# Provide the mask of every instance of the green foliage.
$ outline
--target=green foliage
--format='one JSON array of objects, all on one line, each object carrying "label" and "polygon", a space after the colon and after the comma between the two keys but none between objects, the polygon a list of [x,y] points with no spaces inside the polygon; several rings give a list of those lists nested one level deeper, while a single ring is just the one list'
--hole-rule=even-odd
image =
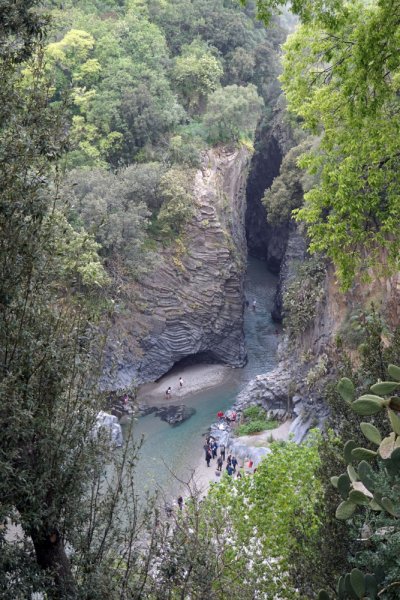
[{"label": "green foliage", "polygon": [[[47,80],[41,68],[44,20],[35,13],[38,3],[14,2],[9,17],[18,11],[18,18],[8,22],[0,9],[2,36],[0,106],[3,120],[0,135],[0,346],[1,367],[0,372],[0,474],[2,483],[0,493],[0,596],[6,600],[29,598],[35,591],[54,599],[87,597],[88,590],[98,597],[112,584],[115,573],[110,574],[117,555],[113,539],[119,548],[122,537],[114,511],[123,506],[120,484],[124,463],[133,468],[134,454],[112,455],[108,431],[101,427],[95,435],[98,411],[103,407],[104,399],[98,388],[102,370],[104,340],[87,306],[84,290],[78,293],[72,278],[80,277],[88,284],[102,273],[93,237],[74,230],[66,224],[67,205],[56,206],[58,186],[57,161],[67,149],[66,101],[57,107],[51,106],[52,82]],[[22,529],[25,538],[20,545],[8,535],[10,522]],[[21,52],[33,85],[26,88],[20,66]],[[113,462],[116,477],[105,478],[105,466]],[[29,33],[29,48],[24,46],[25,24]],[[136,538],[134,527],[129,529],[131,542]],[[33,12],[24,15],[27,3]],[[14,41],[21,37],[20,48]],[[130,509],[135,499],[130,495]]]},{"label": "green foliage", "polygon": [[262,201],[267,211],[267,221],[273,225],[276,225],[291,218],[293,210],[301,207],[304,201],[305,183],[305,173],[298,165],[298,161],[299,157],[308,152],[315,144],[314,138],[310,137],[304,140],[297,146],[291,149],[284,157],[280,168],[280,175],[274,179],[271,187],[265,191]]},{"label": "green foliage", "polygon": [[232,141],[242,133],[248,133],[253,134],[264,103],[262,99],[258,96],[256,87],[251,84],[246,87],[241,87],[233,85],[220,89],[209,95],[207,106],[207,110],[204,116],[204,124],[208,131],[209,140],[213,142],[224,141]]},{"label": "green foliage", "polygon": [[203,105],[208,94],[216,90],[218,86],[219,80],[223,73],[220,63],[205,44],[201,44],[198,39],[190,45],[182,47],[180,56],[176,58],[174,62],[173,79],[176,87],[181,93],[184,99],[192,110]]},{"label": "green foliage", "polygon": [[322,299],[324,287],[323,286],[325,278],[325,265],[324,260],[316,256],[306,261],[299,266],[297,277],[289,281],[283,295],[284,319],[284,323],[289,335],[296,336],[304,332],[309,324],[314,320],[316,313],[317,303]]},{"label": "green foliage", "polygon": [[79,225],[83,225],[87,231],[93,232],[102,255],[109,261],[120,255],[126,268],[133,277],[138,278],[147,272],[154,265],[155,255],[142,250],[150,213],[148,205],[156,211],[162,200],[161,181],[164,170],[159,164],[149,164],[129,167],[114,174],[101,168],[87,169],[75,169],[69,172],[63,186],[63,196],[68,200],[70,207],[70,221],[79,231]]},{"label": "green foliage", "polygon": [[358,316],[359,312],[353,310],[347,312],[337,331],[337,334],[342,342],[346,348],[351,349],[357,349],[365,340],[365,331],[360,327],[356,319]]},{"label": "green foliage", "polygon": [[53,40],[46,49],[47,70],[55,74],[53,101],[57,103],[63,90],[72,87],[73,105],[70,113],[72,150],[69,154],[69,167],[111,165],[115,168],[133,161],[166,160],[198,166],[198,141],[183,139],[183,147],[177,152],[172,140],[181,134],[180,127],[188,123],[188,116],[199,118],[204,112],[208,95],[227,83],[254,84],[264,99],[272,104],[279,91],[278,81],[280,44],[285,40],[285,32],[279,25],[268,31],[256,21],[254,8],[245,11],[236,4],[219,0],[175,0],[169,3],[158,0],[149,4],[131,0],[116,2],[109,0],[67,0],[61,5],[53,3]]},{"label": "green foliage", "polygon": [[258,417],[262,409],[261,407],[257,406],[251,406],[244,410],[243,415],[246,418],[250,418],[254,419]]},{"label": "green foliage", "polygon": [[[320,465],[315,474],[323,488],[323,493],[319,496],[315,509],[316,514],[321,524],[315,534],[308,534],[311,528],[305,515],[299,512],[293,522],[293,534],[297,545],[291,549],[290,579],[304,597],[318,596],[320,588],[335,590],[339,574],[349,572],[356,564],[352,564],[352,557],[364,549],[359,530],[354,535],[347,521],[339,521],[334,517],[338,504],[338,492],[333,486],[338,479],[337,475],[347,473],[352,482],[357,481],[353,472],[355,463],[351,453],[356,448],[362,447],[376,452],[377,444],[366,439],[359,425],[367,421],[379,430],[382,438],[389,436],[391,429],[390,421],[384,409],[368,418],[359,415],[352,410],[349,402],[368,392],[377,379],[387,380],[388,364],[400,362],[400,335],[398,330],[382,335],[387,329],[380,315],[372,308],[372,318],[366,325],[365,341],[362,350],[361,361],[355,370],[341,348],[337,349],[341,375],[351,382],[354,393],[343,399],[338,391],[338,382],[334,381],[325,385],[324,397],[330,409],[330,416],[326,423],[325,433],[319,444]],[[369,490],[375,490],[374,484],[375,474],[370,464],[362,460],[357,469],[358,483],[363,483]],[[360,509],[356,509],[354,518],[359,519]],[[343,440],[350,440],[345,445],[343,454]],[[392,552],[396,550],[391,546]]]},{"label": "green foliage", "polygon": [[[244,476],[239,480],[231,480],[224,478],[220,484],[212,488],[208,496],[214,507],[223,507],[233,519],[230,537],[233,555],[239,570],[244,563],[248,568],[247,578],[256,585],[259,594],[269,597],[279,596],[287,599],[295,597],[294,587],[287,577],[290,548],[294,542],[291,532],[291,523],[300,508],[313,519],[316,496],[319,490],[319,483],[314,474],[319,462],[315,440],[311,440],[311,445],[297,445],[291,442],[282,445],[272,444],[270,454],[257,466],[257,474],[253,477]],[[316,530],[318,523],[317,519],[312,522],[311,529]],[[245,553],[240,552],[244,545],[247,549]],[[268,561],[268,570],[265,567],[266,556]]]},{"label": "green foliage", "polygon": [[191,192],[193,173],[179,169],[171,169],[160,179],[160,188],[164,201],[158,216],[158,220],[161,226],[163,235],[169,237],[173,233],[178,236],[181,231],[183,224],[189,220],[195,213],[195,209]]},{"label": "green foliage", "polygon": [[240,436],[247,435],[267,430],[275,429],[279,424],[275,421],[256,419],[252,420],[247,423],[238,426],[235,430],[235,435]]},{"label": "green foliage", "polygon": [[[314,12],[306,12],[307,19],[285,46],[284,74],[282,78],[291,110],[303,118],[306,128],[314,133],[321,133],[320,151],[302,159],[301,166],[313,173],[322,168],[321,183],[305,195],[306,202],[296,217],[307,222],[312,251],[326,251],[336,265],[343,289],[349,288],[356,273],[367,282],[371,277],[368,267],[376,267],[376,272],[384,274],[398,270],[400,243],[397,233],[399,176],[398,161],[398,143],[399,119],[392,109],[397,103],[399,67],[398,55],[391,50],[397,47],[398,25],[391,6],[387,3],[365,3],[354,0],[345,4],[328,2],[331,12],[319,5]],[[378,252],[376,248],[385,248],[386,252]],[[383,44],[386,49],[382,55]]]},{"label": "green foliage", "polygon": [[[361,429],[366,438],[379,446],[379,455],[376,474],[365,461],[378,457],[378,454],[365,448],[351,450],[353,459],[362,461],[358,466],[358,477],[344,485],[344,474],[339,477],[337,487],[345,501],[338,506],[336,513],[337,520],[349,520],[356,511],[357,506],[367,507],[364,513],[355,519],[356,530],[364,532],[364,539],[373,540],[357,557],[357,564],[371,571],[384,573],[384,581],[379,577],[364,573],[358,568],[353,569],[345,578],[345,588],[350,597],[362,598],[366,596],[373,600],[379,590],[379,597],[388,598],[394,597],[392,587],[398,585],[399,568],[387,554],[387,547],[395,549],[398,545],[397,535],[400,501],[400,474],[397,453],[399,445],[396,432],[391,432],[389,436],[383,439],[378,429],[370,423],[361,423]],[[358,413],[355,400],[351,405]],[[385,383],[388,395],[392,392]]]}]

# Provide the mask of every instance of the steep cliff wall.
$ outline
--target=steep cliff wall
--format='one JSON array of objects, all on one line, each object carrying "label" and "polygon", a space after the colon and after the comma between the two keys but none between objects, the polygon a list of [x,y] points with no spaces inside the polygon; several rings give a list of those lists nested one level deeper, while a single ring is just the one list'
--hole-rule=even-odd
[{"label": "steep cliff wall", "polygon": [[196,214],[186,226],[182,244],[178,243],[171,248],[160,248],[163,264],[139,285],[139,297],[143,310],[146,330],[141,337],[139,353],[131,353],[122,340],[119,356],[109,358],[109,368],[114,358],[113,376],[105,377],[104,384],[115,389],[130,386],[133,382],[140,383],[155,380],[168,371],[174,363],[186,357],[196,355],[204,361],[213,361],[236,367],[244,366],[246,359],[246,352],[243,325],[243,282],[247,253],[244,220],[246,207],[245,188],[249,157],[249,151],[244,147],[238,150],[220,147],[203,153],[202,166],[195,175],[193,198]]},{"label": "steep cliff wall", "polygon": [[279,272],[280,266],[283,259],[289,234],[289,222],[274,227],[268,223],[266,210],[261,201],[265,190],[271,186],[274,178],[278,176],[282,160],[292,144],[290,128],[284,123],[282,110],[276,110],[273,117],[267,125],[260,126],[257,132],[255,145],[256,151],[253,157],[247,183],[247,207],[245,224],[247,238],[248,250],[251,255],[266,261],[268,268],[274,272]]}]

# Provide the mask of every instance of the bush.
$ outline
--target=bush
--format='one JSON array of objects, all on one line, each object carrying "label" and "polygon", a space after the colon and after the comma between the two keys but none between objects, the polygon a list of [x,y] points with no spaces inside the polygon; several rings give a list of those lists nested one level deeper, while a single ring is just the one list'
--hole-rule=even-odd
[{"label": "bush", "polygon": [[356,329],[353,319],[357,315],[356,311],[348,311],[343,321],[338,328],[337,333],[345,347],[351,349],[357,349],[365,340],[366,336],[365,332]]},{"label": "bush", "polygon": [[322,299],[324,290],[325,270],[325,264],[323,259],[319,256],[315,256],[304,262],[299,268],[297,276],[289,282],[286,290],[283,295],[284,319],[284,324],[289,334],[296,336],[305,332],[307,326],[315,319],[317,302]]},{"label": "bush", "polygon": [[263,431],[275,429],[278,425],[277,421],[272,421],[262,420],[256,419],[258,420],[253,420],[236,428],[235,434],[239,436],[246,435]]},{"label": "bush", "polygon": [[251,406],[248,408],[243,412],[243,416],[247,418],[256,419],[259,415],[260,411],[262,410],[261,407],[257,406]]}]

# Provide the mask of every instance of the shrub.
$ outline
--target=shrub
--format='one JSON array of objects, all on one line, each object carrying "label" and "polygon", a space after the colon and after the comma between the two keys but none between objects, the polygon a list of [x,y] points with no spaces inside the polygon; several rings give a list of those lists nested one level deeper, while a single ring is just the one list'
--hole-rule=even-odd
[{"label": "shrub", "polygon": [[243,413],[244,417],[248,418],[255,419],[258,417],[261,410],[261,407],[257,406],[250,406],[250,407],[246,409]]},{"label": "shrub", "polygon": [[275,429],[279,424],[275,421],[270,421],[262,420],[256,419],[258,420],[253,420],[236,428],[235,434],[239,436],[246,435],[263,431]]},{"label": "shrub", "polygon": [[317,302],[321,300],[323,296],[325,273],[325,264],[323,258],[319,256],[314,256],[299,266],[298,275],[290,281],[283,295],[284,319],[284,323],[288,333],[294,336],[304,333],[307,327],[315,319]]}]

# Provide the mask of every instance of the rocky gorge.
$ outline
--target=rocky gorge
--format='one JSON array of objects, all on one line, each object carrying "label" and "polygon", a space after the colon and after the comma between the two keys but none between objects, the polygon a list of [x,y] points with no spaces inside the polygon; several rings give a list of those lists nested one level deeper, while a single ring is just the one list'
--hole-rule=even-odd
[{"label": "rocky gorge", "polygon": [[[193,193],[196,214],[186,226],[182,244],[160,247],[161,263],[155,272],[142,281],[139,287],[139,295],[145,327],[139,339],[139,352],[133,353],[122,345],[114,366],[114,373],[105,377],[105,384],[121,389],[156,380],[169,371],[174,364],[214,363],[242,368],[246,361],[246,346],[243,328],[244,294],[243,284],[247,253],[263,260],[270,271],[279,273],[278,285],[271,313],[273,320],[279,323],[284,319],[283,298],[288,285],[297,275],[298,265],[308,260],[305,241],[294,221],[284,222],[277,226],[268,225],[266,211],[261,201],[264,191],[278,175],[282,159],[293,144],[290,129],[284,121],[281,111],[277,110],[266,126],[258,129],[253,157],[246,145],[231,147],[219,146],[202,153],[202,167],[195,173]],[[326,273],[321,298],[317,303],[315,315],[303,333],[294,340],[285,337],[279,346],[277,367],[268,373],[259,372],[238,395],[232,409],[239,415],[251,405],[260,406],[267,414],[281,420],[290,417],[293,421],[290,431],[298,443],[304,440],[312,427],[321,427],[329,412],[322,395],[323,383],[335,373],[335,336],[344,330],[351,314],[371,300],[382,299],[393,325],[398,322],[400,284],[398,274],[386,279],[375,278],[373,284],[366,285],[359,281],[347,294],[340,293],[332,265],[326,261]],[[170,412],[167,422],[178,423],[190,416],[179,404],[180,410]],[[352,351],[344,336],[344,347]],[[154,413],[161,416],[160,407]]]}]

